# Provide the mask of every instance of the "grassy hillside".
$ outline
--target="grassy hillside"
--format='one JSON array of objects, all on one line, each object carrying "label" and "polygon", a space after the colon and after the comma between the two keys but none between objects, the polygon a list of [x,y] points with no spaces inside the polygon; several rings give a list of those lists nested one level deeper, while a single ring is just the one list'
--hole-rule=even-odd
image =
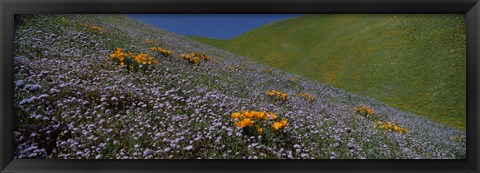
[{"label": "grassy hillside", "polygon": [[308,15],[268,24],[229,40],[220,40],[198,37],[191,37],[198,41],[203,42],[264,63],[311,79],[318,80],[342,89],[380,100],[391,106],[420,115],[459,129],[465,130],[466,114],[466,52],[465,15],[328,15]]},{"label": "grassy hillside", "polygon": [[[122,15],[16,15],[14,64],[15,148],[14,157],[18,159],[32,158],[69,159],[308,159],[414,159],[466,158],[465,132],[389,106],[380,101],[348,92],[292,74],[192,40],[188,38],[153,27]],[[209,57],[193,60],[184,54],[201,53]],[[152,47],[168,50],[165,55],[153,50]],[[270,90],[281,91],[280,96]],[[364,104],[365,108],[356,109]]]}]

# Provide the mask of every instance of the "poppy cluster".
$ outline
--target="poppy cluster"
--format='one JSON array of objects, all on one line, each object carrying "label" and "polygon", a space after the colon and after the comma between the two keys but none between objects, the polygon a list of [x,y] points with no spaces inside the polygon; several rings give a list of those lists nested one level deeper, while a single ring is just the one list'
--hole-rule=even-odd
[{"label": "poppy cluster", "polygon": [[192,51],[191,56],[196,57],[198,57],[206,61],[210,61],[211,59],[211,58],[202,53],[199,53],[193,52]]},{"label": "poppy cluster", "polygon": [[310,101],[314,101],[315,99],[315,97],[307,93],[299,93],[298,96],[303,97]]},{"label": "poppy cluster", "polygon": [[87,23],[77,23],[77,24],[85,29],[89,29],[88,28],[94,31],[99,33],[103,33],[104,32],[104,28],[100,26],[92,25],[91,25]]},{"label": "poppy cluster", "polygon": [[375,114],[374,113],[374,111],[370,108],[369,108],[364,105],[360,106],[362,107],[354,107],[355,112],[363,116],[367,116]]},{"label": "poppy cluster", "polygon": [[151,47],[149,49],[153,51],[157,51],[157,52],[165,57],[167,57],[171,55],[172,55],[172,51],[156,46]]},{"label": "poppy cluster", "polygon": [[200,65],[200,58],[196,57],[193,57],[189,55],[181,54],[180,53],[180,57],[186,60],[190,63],[196,65]]},{"label": "poppy cluster", "polygon": [[380,129],[388,130],[390,132],[396,132],[400,134],[407,133],[411,132],[410,131],[410,130],[403,128],[397,125],[390,122],[384,122],[379,121],[375,122],[375,128]]},{"label": "poppy cluster", "polygon": [[287,118],[281,118],[283,119],[278,118],[276,114],[270,112],[268,113],[264,111],[244,111],[240,112],[236,112],[232,113],[231,118],[237,127],[243,128],[246,131],[254,132],[253,134],[257,135],[261,135],[265,132],[273,131],[274,132],[278,131],[281,129],[286,127],[288,121]]},{"label": "poppy cluster", "polygon": [[267,92],[266,91],[266,95],[267,95],[275,99],[276,100],[280,100],[284,102],[287,100],[288,96],[289,95],[283,92],[272,90]]},{"label": "poppy cluster", "polygon": [[192,53],[188,55],[186,54],[180,54],[180,57],[186,60],[190,63],[196,65],[200,65],[201,59],[206,60],[204,61],[209,61],[210,59],[209,57],[203,54],[199,53],[191,52]]},{"label": "poppy cluster", "polygon": [[122,48],[116,48],[109,56],[111,60],[117,63],[120,67],[129,69],[130,70],[138,70],[136,69],[141,68],[145,69],[152,65],[155,65],[159,62],[152,57],[147,54],[142,53],[138,54],[136,54],[129,52],[122,52]]}]

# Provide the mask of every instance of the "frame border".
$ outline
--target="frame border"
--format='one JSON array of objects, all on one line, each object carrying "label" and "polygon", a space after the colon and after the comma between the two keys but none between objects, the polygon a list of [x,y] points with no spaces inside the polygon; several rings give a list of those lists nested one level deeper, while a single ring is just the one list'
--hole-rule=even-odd
[{"label": "frame border", "polygon": [[[479,156],[479,129],[480,122],[478,116],[480,106],[478,101],[480,90],[479,86],[480,66],[478,59],[480,55],[480,0],[388,0],[319,0],[247,0],[242,2],[234,0],[206,0],[202,1],[190,0],[106,0],[100,1],[88,0],[84,1],[78,0],[65,1],[53,0],[4,0],[0,2],[1,34],[0,50],[1,54],[0,63],[1,88],[0,93],[0,169],[1,173],[21,172],[173,172],[292,172],[374,172],[406,172],[410,171],[423,172],[478,172],[480,163]],[[467,27],[467,153],[467,159],[463,160],[254,160],[125,160],[13,160],[13,64],[14,14],[42,14],[44,13],[77,13],[81,14],[120,13],[209,13],[217,14],[228,13],[363,13],[381,13],[385,14],[400,13],[416,13],[420,14],[433,13],[439,14],[454,13],[461,13],[466,15]],[[235,169],[238,164],[251,166],[239,169]]]}]

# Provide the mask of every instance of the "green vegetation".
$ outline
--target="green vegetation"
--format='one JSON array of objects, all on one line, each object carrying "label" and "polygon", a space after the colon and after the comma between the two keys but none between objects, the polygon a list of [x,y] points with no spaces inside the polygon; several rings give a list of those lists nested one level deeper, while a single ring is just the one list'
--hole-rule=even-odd
[{"label": "green vegetation", "polygon": [[348,15],[330,14],[328,15],[307,15],[268,24],[229,40],[220,40],[198,37],[190,37],[196,40],[285,70],[311,79],[318,80],[342,89],[377,99],[397,108],[427,117],[433,120],[462,130],[466,129],[466,52],[465,15],[382,15]]}]

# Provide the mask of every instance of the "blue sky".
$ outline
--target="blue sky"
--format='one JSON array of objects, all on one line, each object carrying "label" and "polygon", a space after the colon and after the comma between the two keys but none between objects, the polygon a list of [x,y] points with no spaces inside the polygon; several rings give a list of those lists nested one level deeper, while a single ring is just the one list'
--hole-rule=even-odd
[{"label": "blue sky", "polygon": [[128,16],[163,29],[183,35],[188,36],[201,36],[220,39],[229,39],[248,31],[268,23],[302,15],[300,14],[128,14]]}]

